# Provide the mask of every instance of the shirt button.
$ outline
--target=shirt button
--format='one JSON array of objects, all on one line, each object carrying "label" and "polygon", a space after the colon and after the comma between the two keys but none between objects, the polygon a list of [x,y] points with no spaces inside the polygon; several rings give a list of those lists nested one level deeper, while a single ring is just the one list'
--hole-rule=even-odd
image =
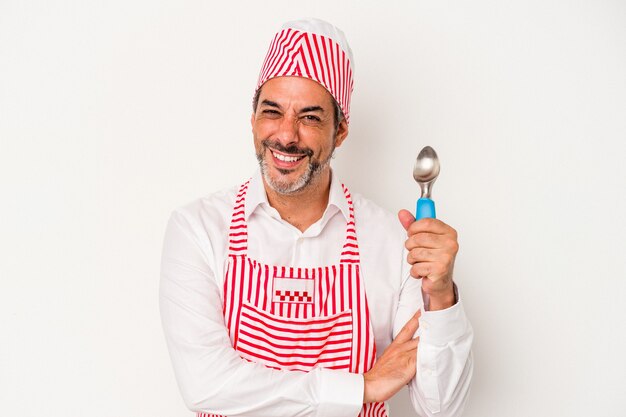
[{"label": "shirt button", "polygon": [[420,326],[421,327],[425,330],[428,330],[429,328],[429,323],[424,321],[424,322],[421,323]]},{"label": "shirt button", "polygon": [[428,369],[426,369],[423,371],[423,375],[428,377],[432,376],[432,370]]}]

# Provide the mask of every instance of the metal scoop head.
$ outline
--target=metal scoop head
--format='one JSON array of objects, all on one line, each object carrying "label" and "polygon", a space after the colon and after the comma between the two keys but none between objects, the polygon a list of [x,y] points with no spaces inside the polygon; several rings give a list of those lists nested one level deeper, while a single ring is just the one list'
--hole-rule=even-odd
[{"label": "metal scoop head", "polygon": [[440,165],[438,157],[434,149],[430,146],[426,146],[419,153],[416,160],[413,171],[413,176],[417,183],[419,184],[423,198],[430,198],[432,185],[438,177],[440,170]]}]

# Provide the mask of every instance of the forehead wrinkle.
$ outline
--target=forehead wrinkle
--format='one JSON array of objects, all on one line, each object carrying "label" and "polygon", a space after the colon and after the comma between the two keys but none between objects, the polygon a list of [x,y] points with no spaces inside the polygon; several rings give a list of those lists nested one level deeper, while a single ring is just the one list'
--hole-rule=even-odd
[{"label": "forehead wrinkle", "polygon": [[330,114],[334,108],[333,103],[334,99],[329,91],[315,80],[299,77],[277,77],[267,81],[261,88],[260,99],[260,104],[264,104],[281,110],[293,112],[297,114],[318,111],[322,114]]},{"label": "forehead wrinkle", "polygon": [[281,111],[289,112],[295,115],[307,113],[318,113],[320,116],[325,117],[334,113],[333,98],[327,90],[323,90],[324,93],[321,97],[319,92],[314,93],[297,91],[294,95],[292,91],[287,91],[283,88],[273,86],[269,89],[264,87],[261,91],[258,107],[260,108],[265,106],[275,108]]}]

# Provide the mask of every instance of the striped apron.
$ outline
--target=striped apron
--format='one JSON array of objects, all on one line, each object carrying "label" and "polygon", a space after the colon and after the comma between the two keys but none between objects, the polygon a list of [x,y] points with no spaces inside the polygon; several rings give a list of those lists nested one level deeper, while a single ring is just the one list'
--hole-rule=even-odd
[{"label": "striped apron", "polygon": [[[349,207],[350,218],[346,226],[346,236],[339,264],[309,268],[266,265],[247,257],[247,225],[245,219],[245,199],[248,185],[247,181],[239,190],[232,216],[229,237],[229,261],[224,283],[223,313],[233,346],[244,359],[263,364],[269,368],[306,372],[318,367],[334,369],[363,374],[374,365],[376,351],[374,337],[368,309],[364,285],[360,276],[359,253],[352,200],[346,187],[342,185]],[[359,415],[365,417],[387,417],[384,403],[369,403],[364,405]],[[197,412],[196,417],[221,417],[214,414]]]}]

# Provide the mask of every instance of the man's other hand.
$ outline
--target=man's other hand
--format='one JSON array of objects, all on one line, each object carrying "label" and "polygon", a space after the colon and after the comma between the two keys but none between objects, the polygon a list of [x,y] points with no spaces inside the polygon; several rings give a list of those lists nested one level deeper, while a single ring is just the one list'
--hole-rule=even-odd
[{"label": "man's other hand", "polygon": [[364,374],[364,403],[376,402],[380,402],[388,400],[412,379],[416,372],[416,362],[417,350],[419,339],[413,337],[419,326],[419,318],[422,311],[418,311],[404,326],[393,341],[379,358],[371,369]]}]

